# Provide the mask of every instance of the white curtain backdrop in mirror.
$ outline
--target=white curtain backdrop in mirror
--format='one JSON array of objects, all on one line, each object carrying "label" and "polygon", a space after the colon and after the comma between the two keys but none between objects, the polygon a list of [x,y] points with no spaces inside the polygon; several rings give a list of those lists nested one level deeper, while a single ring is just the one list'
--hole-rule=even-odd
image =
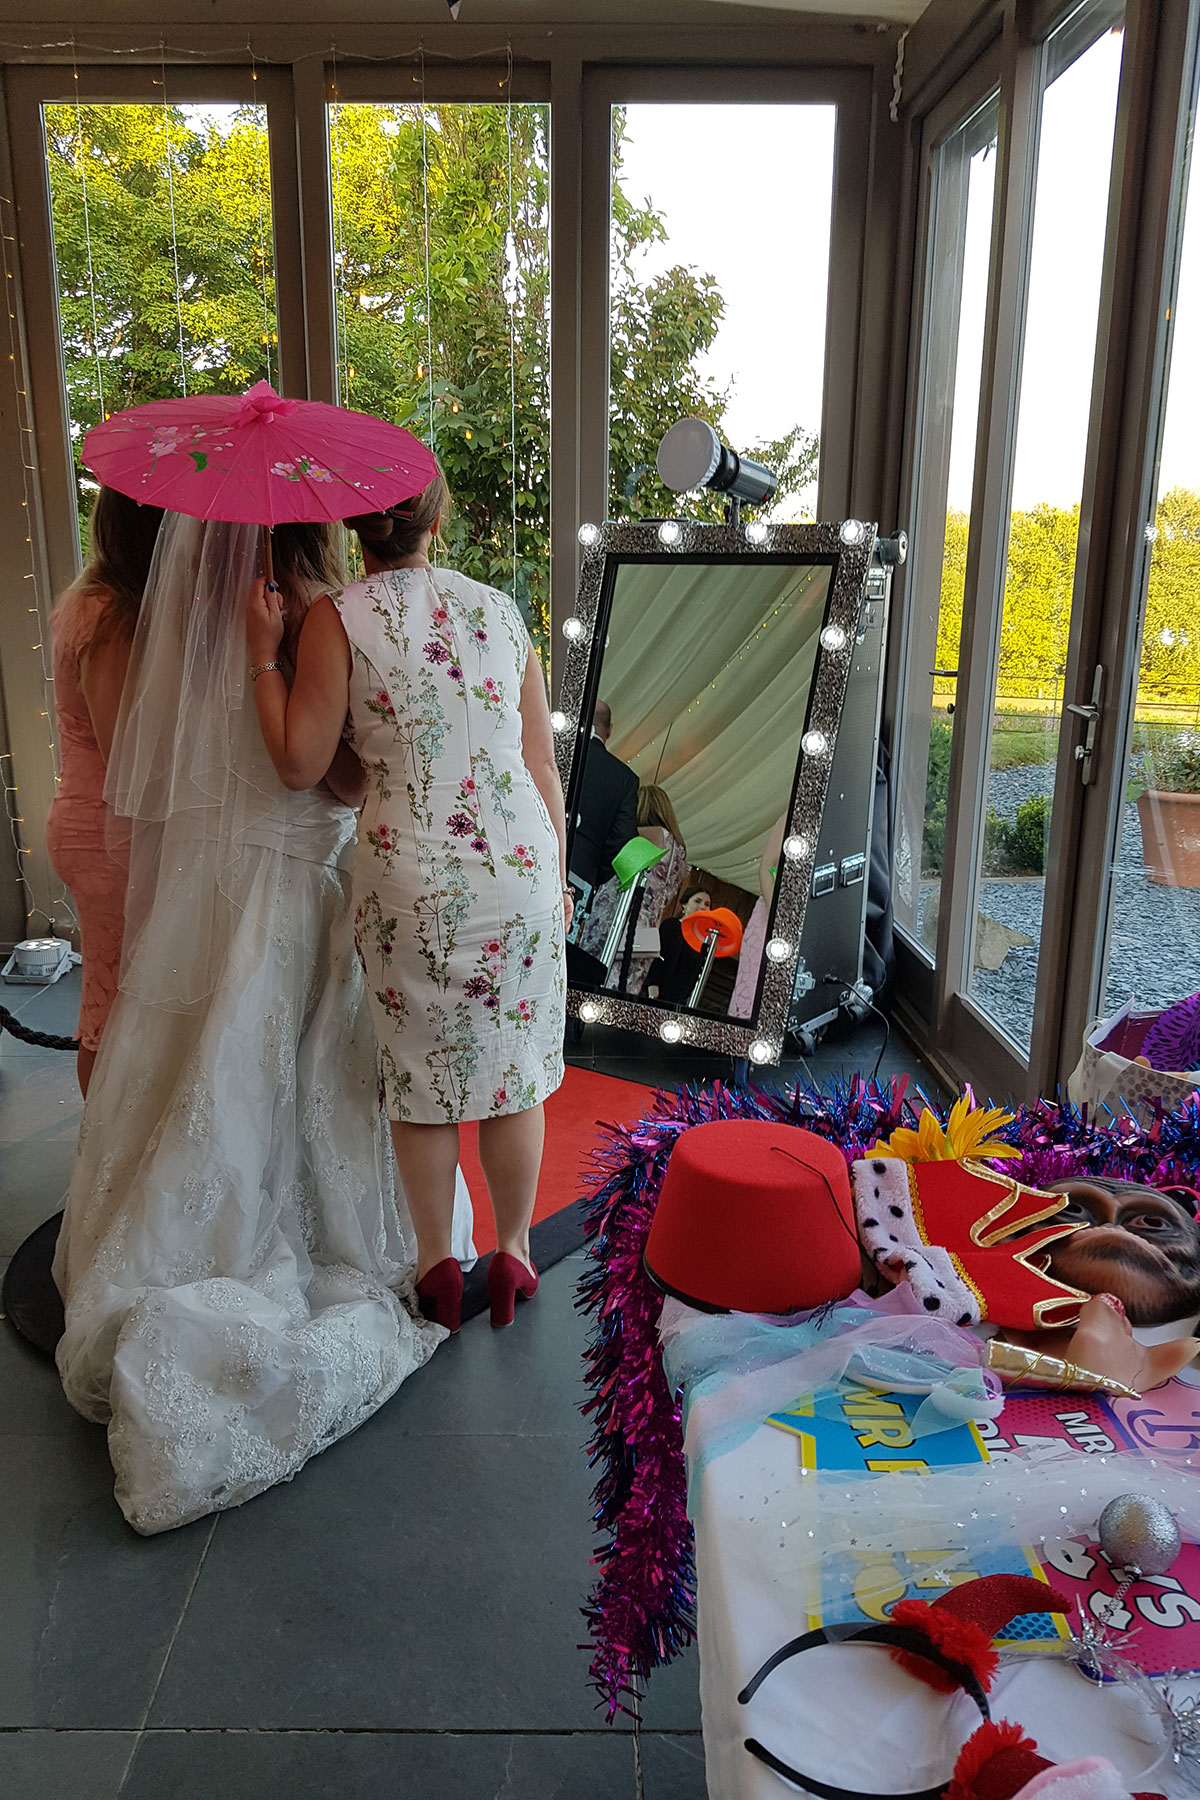
[{"label": "white curtain backdrop in mirror", "polygon": [[690,563],[623,564],[617,574],[600,677],[600,696],[613,712],[609,750],[634,770],[642,784],[656,784],[667,791],[682,829],[689,863],[755,895],[764,840],[790,798],[831,573],[830,565]]}]

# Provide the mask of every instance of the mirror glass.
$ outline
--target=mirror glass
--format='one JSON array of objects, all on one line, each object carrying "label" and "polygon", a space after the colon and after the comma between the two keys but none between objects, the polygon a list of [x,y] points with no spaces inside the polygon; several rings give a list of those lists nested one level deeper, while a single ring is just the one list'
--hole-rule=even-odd
[{"label": "mirror glass", "polygon": [[593,662],[591,727],[572,786],[567,863],[577,904],[568,953],[570,983],[576,988],[751,1025],[755,1019],[774,888],[836,557],[776,558],[761,554],[753,558],[611,557],[597,622],[598,647]]}]

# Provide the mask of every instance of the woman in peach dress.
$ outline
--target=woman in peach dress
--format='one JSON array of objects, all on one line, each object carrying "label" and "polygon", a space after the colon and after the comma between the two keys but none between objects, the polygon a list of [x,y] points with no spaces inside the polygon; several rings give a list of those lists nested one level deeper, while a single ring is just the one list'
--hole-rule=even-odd
[{"label": "woman in peach dress", "polygon": [[46,822],[46,847],[56,872],[71,892],[79,923],[82,957],[82,989],[77,1066],[80,1091],[86,1096],[101,1036],[116,994],[121,957],[128,858],[108,837],[108,809],[103,794],[106,772],[132,641],[162,515],[157,507],[143,506],[112,489],[100,488],[89,523],[89,558],[84,570],[59,601],[51,617],[55,698],[62,776]]}]

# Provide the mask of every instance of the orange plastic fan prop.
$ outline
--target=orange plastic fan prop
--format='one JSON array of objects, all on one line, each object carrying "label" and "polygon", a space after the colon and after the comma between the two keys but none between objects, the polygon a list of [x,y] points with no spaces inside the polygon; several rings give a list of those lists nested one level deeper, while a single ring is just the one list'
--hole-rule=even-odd
[{"label": "orange plastic fan prop", "polygon": [[740,951],[744,928],[736,914],[728,908],[720,907],[712,910],[696,911],[681,920],[682,935],[691,948],[697,951],[703,950],[709,933],[716,927],[718,938],[715,954],[717,958],[736,956]]}]

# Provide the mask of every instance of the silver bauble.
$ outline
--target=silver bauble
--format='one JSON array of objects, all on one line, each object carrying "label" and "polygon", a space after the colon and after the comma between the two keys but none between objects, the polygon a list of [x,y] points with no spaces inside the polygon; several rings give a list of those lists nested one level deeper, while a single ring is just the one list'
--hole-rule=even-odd
[{"label": "silver bauble", "polygon": [[1163,1504],[1147,1495],[1127,1494],[1112,1500],[1101,1512],[1098,1529],[1099,1541],[1115,1570],[1136,1570],[1143,1575],[1164,1575],[1173,1565],[1181,1550],[1180,1533],[1173,1515]]}]

